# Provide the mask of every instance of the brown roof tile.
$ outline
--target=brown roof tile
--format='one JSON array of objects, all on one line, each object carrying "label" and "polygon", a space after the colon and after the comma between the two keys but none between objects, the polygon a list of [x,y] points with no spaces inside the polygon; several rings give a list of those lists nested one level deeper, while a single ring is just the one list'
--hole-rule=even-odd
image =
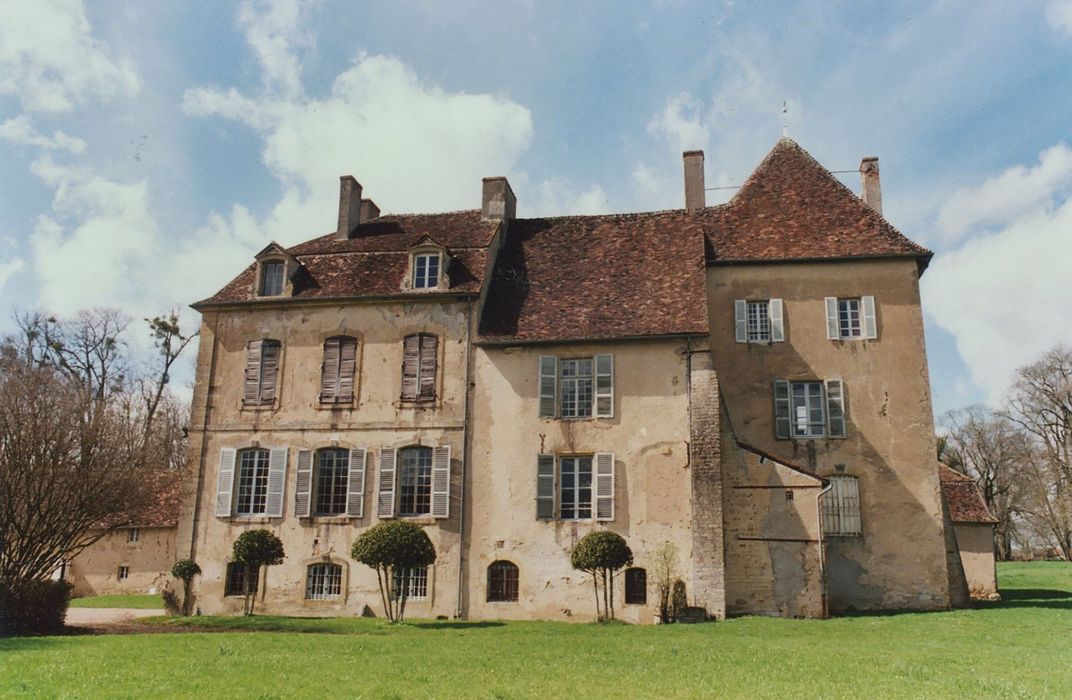
[{"label": "brown roof tile", "polygon": [[506,242],[498,257],[480,326],[480,338],[485,341],[542,341],[707,333],[707,314],[703,231],[695,217],[681,210],[643,214],[522,219],[511,222]]},{"label": "brown roof tile", "polygon": [[998,522],[989,512],[981,494],[971,478],[943,464],[939,464],[939,473],[942,496],[948,506],[951,519],[954,523],[975,523],[992,524]]}]

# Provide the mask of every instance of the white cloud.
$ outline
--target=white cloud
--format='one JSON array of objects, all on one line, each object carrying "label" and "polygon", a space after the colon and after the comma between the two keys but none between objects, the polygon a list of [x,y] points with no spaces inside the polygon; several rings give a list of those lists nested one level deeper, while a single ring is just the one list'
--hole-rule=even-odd
[{"label": "white cloud", "polygon": [[114,59],[107,48],[94,39],[81,0],[0,0],[0,89],[0,95],[16,96],[26,111],[62,112],[71,110],[75,104],[91,97],[108,98],[118,94],[132,94],[138,91],[138,78],[130,62]]},{"label": "white cloud", "polygon": [[1072,150],[1062,143],[1048,148],[1040,154],[1038,165],[1031,168],[1016,166],[976,187],[959,189],[942,205],[938,215],[938,233],[945,243],[955,242],[970,234],[973,228],[1002,226],[1014,221],[1021,216],[1038,208],[1051,206],[1055,198],[1068,193],[1072,186]]},{"label": "white cloud", "polygon": [[14,258],[0,263],[0,291],[4,288],[7,283],[13,276],[24,268],[25,264],[23,260],[19,258]]},{"label": "white cloud", "polygon": [[524,177],[519,181],[519,188],[523,187],[530,200],[519,200],[519,216],[558,216],[603,214],[609,212],[609,202],[606,194],[599,185],[594,185],[584,191],[567,178],[561,177],[554,177],[530,187]]},{"label": "white cloud", "polygon": [[0,139],[22,145],[36,146],[48,150],[65,150],[75,153],[84,153],[87,144],[81,139],[69,136],[61,131],[55,131],[51,137],[39,133],[34,127],[31,118],[25,114],[0,122]]},{"label": "white cloud", "polygon": [[298,0],[243,0],[238,13],[238,23],[246,32],[247,42],[257,56],[266,86],[269,90],[281,92],[285,96],[296,97],[302,94],[300,61],[295,54],[295,49],[311,46],[313,42],[312,36],[302,28],[301,19],[312,3]]},{"label": "white cloud", "polygon": [[1054,30],[1065,33],[1072,38],[1072,0],[1051,0],[1046,9],[1046,17],[1049,24]]},{"label": "white cloud", "polygon": [[648,132],[665,140],[671,146],[671,151],[677,154],[689,150],[706,148],[709,138],[709,130],[702,120],[704,104],[685,91],[668,99],[663,111],[654,116],[647,126]]}]

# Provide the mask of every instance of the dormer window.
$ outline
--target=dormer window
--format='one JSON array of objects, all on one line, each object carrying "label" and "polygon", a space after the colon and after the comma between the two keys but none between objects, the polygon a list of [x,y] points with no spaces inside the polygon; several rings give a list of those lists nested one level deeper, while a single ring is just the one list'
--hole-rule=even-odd
[{"label": "dormer window", "polygon": [[430,289],[438,287],[441,267],[441,255],[437,253],[420,253],[415,255],[413,261],[413,276],[412,285],[413,289]]},{"label": "dormer window", "polygon": [[282,261],[266,261],[261,264],[261,275],[259,287],[259,296],[277,296],[282,295],[284,290],[285,270],[285,263]]}]

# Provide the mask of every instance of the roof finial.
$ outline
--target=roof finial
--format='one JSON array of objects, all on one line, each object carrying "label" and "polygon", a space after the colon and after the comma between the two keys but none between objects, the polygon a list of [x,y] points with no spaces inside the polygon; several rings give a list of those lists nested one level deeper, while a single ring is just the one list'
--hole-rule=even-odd
[{"label": "roof finial", "polygon": [[788,113],[788,109],[787,100],[783,100],[782,113],[782,138],[788,138],[789,134]]}]

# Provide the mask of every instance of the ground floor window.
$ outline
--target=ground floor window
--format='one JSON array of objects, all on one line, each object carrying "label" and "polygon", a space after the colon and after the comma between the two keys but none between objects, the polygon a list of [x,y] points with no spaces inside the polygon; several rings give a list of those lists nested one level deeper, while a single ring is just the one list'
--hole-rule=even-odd
[{"label": "ground floor window", "polygon": [[250,593],[256,593],[258,584],[258,577],[255,569],[244,564],[231,562],[227,564],[225,590],[225,596],[245,596],[245,581],[248,576],[250,583]]},{"label": "ground floor window", "polygon": [[830,490],[823,496],[822,523],[824,533],[833,536],[858,536],[862,534],[860,507],[859,487],[857,477],[849,475],[837,475],[829,477]]},{"label": "ground floor window", "polygon": [[337,598],[341,595],[342,569],[340,565],[329,563],[319,563],[308,566],[307,573],[306,598],[313,600],[321,600]]},{"label": "ground floor window", "polygon": [[129,576],[129,566],[122,565],[118,567],[117,579],[121,581],[127,579]]},{"label": "ground floor window", "polygon": [[519,568],[510,561],[495,561],[488,568],[487,602],[517,602],[519,597]]},{"label": "ground floor window", "polygon": [[646,570],[642,568],[630,568],[625,571],[625,603],[642,605],[647,603],[647,591]]},{"label": "ground floor window", "polygon": [[419,568],[395,568],[393,574],[393,597],[401,597],[404,584],[406,591],[406,597],[410,599],[421,599],[427,597],[428,589],[428,567]]}]

